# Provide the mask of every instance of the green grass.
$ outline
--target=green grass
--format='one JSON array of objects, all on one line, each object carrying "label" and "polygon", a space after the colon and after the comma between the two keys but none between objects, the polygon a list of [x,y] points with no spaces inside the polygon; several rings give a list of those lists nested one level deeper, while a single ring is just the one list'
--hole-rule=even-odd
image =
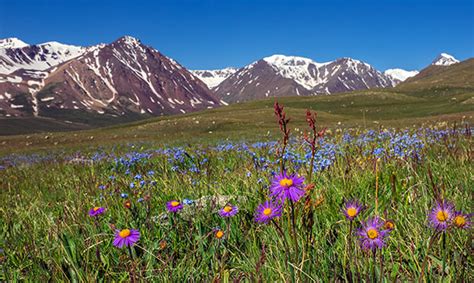
[{"label": "green grass", "polygon": [[[304,201],[296,203],[296,239],[291,232],[289,205],[277,222],[282,228],[285,236],[281,237],[274,225],[256,225],[253,219],[255,208],[268,196],[268,182],[271,170],[278,171],[278,160],[271,148],[252,149],[257,155],[273,162],[267,170],[258,169],[247,151],[217,151],[198,144],[184,148],[189,155],[180,163],[158,153],[129,167],[130,175],[126,174],[126,167],[116,165],[111,161],[103,161],[92,164],[74,164],[49,161],[31,165],[20,165],[1,171],[0,186],[2,257],[3,281],[128,281],[132,280],[165,282],[204,281],[278,281],[323,282],[344,280],[351,273],[355,279],[371,281],[373,267],[372,258],[358,247],[356,236],[348,239],[349,223],[340,211],[344,199],[357,198],[368,207],[355,223],[375,215],[395,220],[396,227],[382,252],[377,254],[375,269],[377,278],[383,276],[385,282],[418,280],[422,263],[426,259],[425,279],[431,282],[441,280],[442,260],[441,241],[437,239],[429,251],[427,247],[435,232],[427,226],[427,214],[434,203],[433,186],[441,191],[444,197],[466,212],[472,212],[473,170],[469,135],[454,135],[431,143],[422,138],[426,146],[420,153],[421,161],[411,158],[383,158],[379,161],[363,152],[380,146],[389,147],[388,141],[377,140],[358,146],[354,143],[348,144],[329,169],[315,174],[313,181],[315,188],[309,195],[318,204],[314,206],[314,225],[310,232],[313,242],[308,241],[303,219]],[[446,280],[472,282],[474,278],[472,271],[474,262],[470,250],[470,231],[453,230],[448,233]],[[231,202],[239,206],[239,213],[228,222],[217,215],[216,210],[225,204],[206,203],[206,207],[190,209],[184,213],[165,218],[165,203],[172,199],[194,199],[219,195],[230,196]],[[133,228],[141,230],[141,239],[131,252],[113,247],[114,227],[118,229]],[[95,222],[87,213],[93,206],[104,206],[108,210]],[[156,181],[156,186],[141,187],[132,177],[141,173],[147,181]],[[211,231],[218,226],[226,232],[225,239],[217,240]],[[133,209],[125,209],[120,193],[128,193]],[[291,148],[291,152],[302,153],[308,149],[297,141]],[[150,123],[137,123],[129,128],[151,131]],[[296,171],[307,178],[307,163]],[[299,108],[289,100],[284,101],[291,111]],[[194,165],[200,166],[200,174],[186,170]],[[297,169],[296,163],[286,162],[290,172]],[[378,210],[375,211],[375,190],[378,186]],[[343,133],[334,135],[334,143],[340,143]],[[173,165],[183,169],[185,173],[172,171]],[[347,246],[349,239],[353,242],[349,257]],[[223,132],[227,123],[215,125]],[[192,115],[178,118],[192,121]],[[289,253],[285,252],[285,238],[289,247]],[[155,170],[153,177],[146,174],[149,170]],[[128,127],[105,130],[115,132]],[[117,177],[113,183],[109,178],[110,174]],[[105,190],[98,189],[98,185],[107,185]],[[135,182],[136,188],[130,188],[130,182]],[[201,164],[204,157],[210,161]],[[141,150],[129,146],[128,150]],[[185,127],[180,122],[175,127]]]},{"label": "green grass", "polygon": [[[0,148],[0,155],[14,151],[31,151],[86,147],[90,145],[114,146],[130,142],[148,142],[157,144],[214,143],[224,139],[237,140],[257,140],[275,135],[273,113],[273,98],[248,102],[188,114],[153,118],[132,122],[145,117],[137,115],[131,115],[116,117],[72,111],[41,109],[48,118],[0,118]],[[438,122],[467,121],[473,123],[474,105],[474,59],[470,59],[448,67],[430,66],[418,75],[392,89],[376,89],[324,96],[278,98],[293,118],[293,126],[298,129],[304,126],[304,110],[309,109],[319,112],[319,122],[332,129],[358,127],[366,128],[419,126]],[[68,131],[78,131],[72,134]],[[98,129],[90,128],[105,127]]]},{"label": "green grass", "polygon": [[[352,274],[354,280],[371,282],[373,269],[386,282],[412,282],[419,279],[425,261],[425,281],[474,282],[470,230],[450,229],[447,239],[446,268],[443,274],[443,253],[441,240],[427,224],[427,214],[435,202],[435,192],[440,191],[443,197],[467,213],[472,212],[473,179],[472,138],[469,134],[455,134],[440,138],[419,137],[425,145],[416,158],[385,157],[377,161],[370,152],[379,147],[389,148],[405,143],[378,139],[366,142],[344,144],[331,167],[314,175],[315,189],[306,195],[314,204],[314,213],[308,214],[303,199],[296,204],[296,236],[291,231],[291,208],[287,205],[282,216],[277,222],[283,232],[283,237],[274,224],[256,225],[253,216],[256,207],[267,198],[271,171],[279,172],[275,147],[249,148],[259,158],[265,158],[268,167],[261,167],[247,150],[217,151],[211,145],[226,142],[270,141],[280,139],[273,112],[273,98],[183,115],[155,118],[102,128],[71,132],[58,132],[54,130],[73,130],[78,125],[56,120],[29,118],[0,120],[0,128],[15,133],[36,130],[49,132],[0,137],[0,159],[7,168],[0,168],[1,233],[0,240],[1,281],[149,281],[166,282],[203,281],[324,282],[344,281]],[[279,99],[291,119],[292,153],[303,156],[309,149],[301,142],[302,132],[306,132],[305,109],[318,111],[318,125],[329,127],[327,137],[330,142],[341,145],[344,133],[356,135],[368,129],[381,130],[394,127],[388,131],[401,136],[396,127],[413,131],[419,127],[435,129],[469,128],[473,121],[474,88],[466,82],[471,70],[460,64],[462,71],[425,73],[422,86],[411,87],[409,82],[391,90],[373,90],[319,97],[289,97]],[[341,212],[343,201],[350,198],[357,198],[368,207],[354,223],[358,227],[361,221],[375,215],[394,220],[396,226],[382,252],[378,252],[375,267],[370,255],[359,249],[356,236],[349,237],[349,224]],[[165,203],[172,199],[197,199],[228,195],[230,201],[239,206],[239,213],[229,221],[220,218],[216,211],[226,203],[205,202],[202,208],[187,208],[183,213],[166,218]],[[96,153],[122,157],[130,151],[152,153],[150,158],[141,159],[129,167],[105,160],[80,164],[63,161],[76,152],[87,160]],[[133,228],[141,230],[141,239],[132,251],[115,248],[112,244],[115,229]],[[164,146],[182,146],[188,154],[179,162],[171,155],[163,155],[153,151]],[[287,169],[308,177],[308,162],[288,162]],[[96,220],[88,216],[88,210],[98,205],[106,207],[106,213]],[[148,183],[153,180],[157,185],[141,187],[133,178],[137,174],[143,175]],[[213,231],[218,225],[227,235],[221,240],[214,238]],[[120,193],[127,193],[133,209],[125,209]],[[314,224],[310,230],[304,216],[313,215]],[[376,187],[378,192],[378,209],[374,209]],[[73,113],[74,119],[81,121],[81,113]],[[51,157],[38,160],[37,153]],[[200,167],[199,173],[189,170],[194,166]],[[153,176],[146,175],[149,170],[156,171]],[[98,189],[99,185],[107,185],[105,190]]]},{"label": "green grass", "polygon": [[[57,133],[51,132],[36,134],[0,137],[0,154],[18,151],[28,151],[83,148],[89,146],[114,146],[131,142],[147,142],[159,145],[167,144],[212,143],[228,139],[233,141],[266,139],[275,136],[277,132],[274,126],[273,107],[274,98],[259,101],[247,102],[189,114],[155,118],[105,128],[73,132]],[[473,105],[470,101],[474,95],[474,91],[462,89],[448,89],[448,95],[435,95],[430,98],[430,91],[422,95],[418,93],[411,95],[393,90],[374,90],[327,96],[309,97],[288,97],[279,99],[291,117],[293,130],[305,128],[304,113],[307,108],[318,112],[318,121],[333,130],[356,127],[369,128],[418,126],[440,122],[464,121],[473,122]],[[14,119],[2,122],[19,128],[21,123]]]}]

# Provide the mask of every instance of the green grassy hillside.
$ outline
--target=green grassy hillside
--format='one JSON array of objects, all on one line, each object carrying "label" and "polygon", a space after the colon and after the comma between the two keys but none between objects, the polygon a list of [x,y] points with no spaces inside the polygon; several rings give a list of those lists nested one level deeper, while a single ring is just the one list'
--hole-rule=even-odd
[{"label": "green grassy hillside", "polygon": [[415,92],[429,90],[440,90],[449,88],[466,89],[474,89],[474,58],[472,58],[450,66],[436,66],[432,65],[424,69],[416,76],[408,79],[397,87],[398,90],[403,91]]},{"label": "green grassy hillside", "polygon": [[[304,116],[306,108],[318,112],[320,124],[334,129],[353,127],[375,128],[384,126],[389,127],[403,127],[443,121],[466,121],[472,123],[474,112],[474,58],[448,67],[429,67],[413,78],[393,89],[377,89],[332,95],[309,97],[292,97],[280,98],[279,102],[283,104],[292,120],[293,131],[297,131],[305,126]],[[182,115],[152,118],[135,122],[102,128],[72,132],[52,133],[59,131],[84,129],[91,128],[89,124],[74,124],[47,119],[0,119],[0,127],[2,133],[18,134],[25,130],[47,132],[36,134],[0,137],[0,154],[18,150],[33,150],[55,148],[73,148],[96,144],[105,145],[113,145],[137,141],[164,144],[175,143],[213,142],[225,139],[238,140],[255,140],[272,137],[275,133],[273,109],[274,98],[235,104],[215,109]]]},{"label": "green grassy hillside", "polygon": [[[276,132],[273,111],[273,98],[259,101],[236,104],[216,109],[183,115],[155,118],[104,128],[83,131],[58,133],[48,133],[14,136],[5,136],[0,138],[0,154],[14,150],[34,150],[48,148],[73,148],[96,144],[109,145],[141,141],[163,144],[178,143],[211,142],[225,139],[238,140],[256,140],[273,136]],[[374,90],[327,96],[309,97],[287,97],[279,100],[285,107],[292,120],[293,132],[305,127],[305,109],[317,110],[320,123],[333,129],[353,127],[377,128],[382,126],[389,127],[398,127],[418,125],[440,121],[453,120],[472,122],[474,114],[472,100],[474,90],[464,92],[454,88],[449,95],[429,97],[428,92],[423,96],[402,93],[395,90]]]}]

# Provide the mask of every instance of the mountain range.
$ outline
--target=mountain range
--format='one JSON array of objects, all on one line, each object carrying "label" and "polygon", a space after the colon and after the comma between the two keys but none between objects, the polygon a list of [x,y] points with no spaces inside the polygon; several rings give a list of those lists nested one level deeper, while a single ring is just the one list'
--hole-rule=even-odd
[{"label": "mountain range", "polygon": [[[342,58],[323,63],[319,63],[307,58],[294,56],[276,55],[263,58],[241,68],[227,68],[220,70],[188,70],[177,62],[149,46],[144,45],[137,39],[127,35],[109,44],[102,44],[86,47],[76,46],[53,42],[31,45],[16,38],[0,39],[0,117],[48,117],[76,122],[81,121],[80,117],[89,116],[99,120],[104,117],[125,117],[131,120],[152,116],[185,113],[216,107],[230,103],[269,97],[325,95],[356,90],[393,87],[413,76],[417,75],[419,71],[407,71],[400,69],[392,69],[381,72],[364,62],[350,58]],[[431,66],[442,67],[457,63],[456,59],[450,55],[442,53],[432,62]]]}]

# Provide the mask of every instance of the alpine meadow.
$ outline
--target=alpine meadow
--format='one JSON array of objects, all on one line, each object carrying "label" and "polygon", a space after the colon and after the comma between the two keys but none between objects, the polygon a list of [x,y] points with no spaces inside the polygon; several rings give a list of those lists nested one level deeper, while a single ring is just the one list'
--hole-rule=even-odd
[{"label": "alpine meadow", "polygon": [[[0,23],[0,110],[0,282],[474,282],[473,232],[474,152],[472,138],[474,117],[474,43],[468,33],[474,31],[472,1],[402,1],[390,4],[366,0],[359,4],[298,1],[244,1],[237,3],[192,0],[171,2],[73,1],[46,5],[47,1],[2,2],[0,9],[8,12]],[[439,17],[448,7],[457,13]],[[377,22],[389,31],[381,33]],[[135,32],[141,39],[123,33]],[[29,19],[43,24],[35,27]],[[435,29],[450,32],[436,34]],[[356,14],[362,18],[348,20]]]}]

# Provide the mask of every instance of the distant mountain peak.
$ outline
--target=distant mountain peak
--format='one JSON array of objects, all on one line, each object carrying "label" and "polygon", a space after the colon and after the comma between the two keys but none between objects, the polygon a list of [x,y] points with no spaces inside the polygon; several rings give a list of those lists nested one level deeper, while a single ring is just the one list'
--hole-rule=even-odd
[{"label": "distant mountain peak", "polygon": [[289,96],[305,96],[321,94],[327,94],[379,87],[391,87],[395,85],[394,81],[368,64],[351,58],[341,58],[334,61],[323,63],[318,63],[308,58],[277,54],[263,58],[240,69],[213,89],[218,96],[227,102],[235,102],[268,97]]},{"label": "distant mountain peak", "polygon": [[317,69],[323,66],[328,63],[320,63],[316,62],[311,59],[303,57],[295,56],[290,56],[277,54],[263,58],[262,60],[274,68],[277,73],[281,76],[285,78],[293,80],[300,85],[306,89],[310,90],[320,83],[321,81],[317,74]]},{"label": "distant mountain peak", "polygon": [[432,63],[432,65],[443,66],[448,66],[457,63],[459,63],[459,60],[455,59],[452,55],[446,53],[442,53],[438,55]]},{"label": "distant mountain peak", "polygon": [[387,69],[384,73],[385,75],[390,77],[398,82],[402,82],[409,78],[414,76],[418,74],[420,72],[416,70],[410,71],[398,68],[393,68],[395,69]]},{"label": "distant mountain peak", "polygon": [[17,38],[13,37],[11,38],[0,39],[0,48],[22,48],[28,46],[28,44]]},{"label": "distant mountain peak", "polygon": [[15,48],[0,49],[0,94],[7,99],[0,99],[0,116],[40,116],[47,117],[56,115],[58,111],[67,116],[74,112],[81,113],[85,115],[96,114],[116,117],[121,116],[125,119],[146,115],[158,115],[184,113],[215,107],[222,104],[205,85],[177,62],[152,48],[141,44],[139,40],[130,36],[123,36],[110,44],[85,47],[79,47],[53,42],[27,46],[21,49]]},{"label": "distant mountain peak", "polygon": [[309,58],[297,56],[290,56],[279,54],[275,54],[261,59],[268,63],[275,66],[279,67],[284,66],[306,66],[312,64],[318,67],[322,66],[323,65],[327,63],[320,63],[316,62]]},{"label": "distant mountain peak", "polygon": [[54,41],[33,45],[28,45],[20,40],[12,38],[14,39],[7,39],[5,45],[9,47],[0,48],[0,74],[10,74],[20,69],[37,70],[42,71],[74,58],[78,57],[88,50],[87,48],[78,46],[64,44]]},{"label": "distant mountain peak", "polygon": [[213,88],[217,86],[223,81],[230,76],[235,73],[238,69],[233,67],[227,67],[223,69],[207,70],[192,70],[191,73],[196,76],[207,85],[209,89]]},{"label": "distant mountain peak", "polygon": [[116,42],[125,44],[131,46],[135,46],[140,45],[142,44],[140,40],[134,37],[127,35],[125,35],[116,40]]}]

